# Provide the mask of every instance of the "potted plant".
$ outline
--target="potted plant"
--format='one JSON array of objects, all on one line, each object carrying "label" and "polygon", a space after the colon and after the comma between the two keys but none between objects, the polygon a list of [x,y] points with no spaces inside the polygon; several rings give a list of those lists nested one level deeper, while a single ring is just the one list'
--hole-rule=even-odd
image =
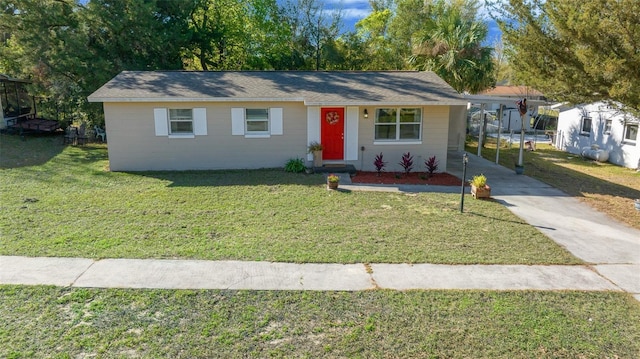
[{"label": "potted plant", "polygon": [[471,193],[473,197],[477,199],[482,198],[490,198],[491,193],[491,189],[489,185],[487,185],[487,178],[483,174],[479,174],[481,175],[474,176],[470,182],[471,188]]},{"label": "potted plant", "polygon": [[337,189],[339,185],[339,183],[340,177],[334,174],[329,174],[327,177],[327,185],[329,189]]},{"label": "potted plant", "polygon": [[322,165],[322,157],[323,145],[316,141],[314,141],[309,144],[308,148],[308,152],[312,154],[313,156],[313,166],[316,167],[321,167]]}]

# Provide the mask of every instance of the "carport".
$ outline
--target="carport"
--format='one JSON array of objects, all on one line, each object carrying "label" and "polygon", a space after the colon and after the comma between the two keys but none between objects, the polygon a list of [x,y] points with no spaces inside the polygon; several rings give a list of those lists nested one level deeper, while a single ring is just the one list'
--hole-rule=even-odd
[{"label": "carport", "polygon": [[[518,100],[513,98],[482,95],[466,95],[464,96],[469,102],[469,108],[474,105],[480,107],[480,117],[481,121],[478,145],[477,156],[481,157],[481,151],[486,128],[486,120],[485,112],[488,105],[493,104],[499,105],[498,116],[499,121],[497,142],[500,143],[503,113],[508,108],[516,108]],[[520,116],[521,125],[520,126],[520,151],[518,165],[521,167],[523,163],[523,152],[525,140],[525,133],[524,118],[526,116]],[[538,106],[547,104],[547,102],[540,100],[532,100],[526,99],[527,107],[527,113],[530,118],[536,115]],[[500,145],[497,148],[495,162],[497,164],[499,160]]]}]

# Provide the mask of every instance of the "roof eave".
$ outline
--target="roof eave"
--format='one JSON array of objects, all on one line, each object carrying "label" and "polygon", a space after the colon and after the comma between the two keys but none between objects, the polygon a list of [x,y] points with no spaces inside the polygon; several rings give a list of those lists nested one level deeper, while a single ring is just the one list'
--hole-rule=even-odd
[{"label": "roof eave", "polygon": [[[495,96],[483,95],[469,95],[467,94],[463,97],[473,104],[476,103],[495,103],[505,105],[515,105],[518,99],[512,98]],[[527,99],[527,103],[530,105],[543,105],[548,103],[547,101],[539,100]]]},{"label": "roof eave", "polygon": [[140,103],[163,102],[179,103],[180,102],[258,102],[303,102],[304,98],[256,98],[214,97],[146,97],[110,97],[88,96],[88,102],[119,103],[127,102],[128,103]]},{"label": "roof eave", "polygon": [[389,106],[414,106],[437,105],[456,105],[467,106],[467,101],[463,99],[438,100],[426,101],[387,101],[383,100],[373,101],[319,101],[315,100],[311,101],[307,101],[300,97],[282,98],[236,98],[226,97],[222,98],[218,97],[213,98],[209,97],[199,98],[177,97],[156,97],[152,98],[132,97],[111,97],[89,96],[87,101],[91,102],[116,103],[148,103],[165,102],[169,103],[192,102],[214,102],[218,103],[229,102],[302,102],[307,106],[378,106],[383,104]]},{"label": "roof eave", "polygon": [[377,101],[304,101],[304,104],[308,106],[378,106],[382,105],[391,106],[411,106],[444,105],[454,105],[467,106],[467,100],[446,100],[424,101],[391,101],[379,100]]}]

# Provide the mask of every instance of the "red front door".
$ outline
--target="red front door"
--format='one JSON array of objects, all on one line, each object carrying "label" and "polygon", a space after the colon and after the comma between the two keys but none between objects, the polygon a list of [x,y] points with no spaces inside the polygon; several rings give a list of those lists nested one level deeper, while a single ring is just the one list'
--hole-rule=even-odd
[{"label": "red front door", "polygon": [[321,122],[321,143],[323,146],[323,160],[344,160],[344,108],[321,108],[320,120]]}]

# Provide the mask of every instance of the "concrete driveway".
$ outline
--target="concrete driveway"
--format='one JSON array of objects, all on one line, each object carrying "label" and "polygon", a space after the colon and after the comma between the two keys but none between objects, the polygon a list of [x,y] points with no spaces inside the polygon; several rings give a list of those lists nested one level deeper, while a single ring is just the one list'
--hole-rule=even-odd
[{"label": "concrete driveway", "polygon": [[[503,167],[473,154],[468,154],[467,178],[482,173],[487,177],[492,189],[492,198],[506,206],[510,211],[530,224],[576,256],[586,262],[601,275],[624,290],[634,294],[640,301],[640,231],[612,219],[582,202],[553,187],[525,175],[516,175],[514,170]],[[462,178],[462,152],[449,152],[447,172]]]}]

